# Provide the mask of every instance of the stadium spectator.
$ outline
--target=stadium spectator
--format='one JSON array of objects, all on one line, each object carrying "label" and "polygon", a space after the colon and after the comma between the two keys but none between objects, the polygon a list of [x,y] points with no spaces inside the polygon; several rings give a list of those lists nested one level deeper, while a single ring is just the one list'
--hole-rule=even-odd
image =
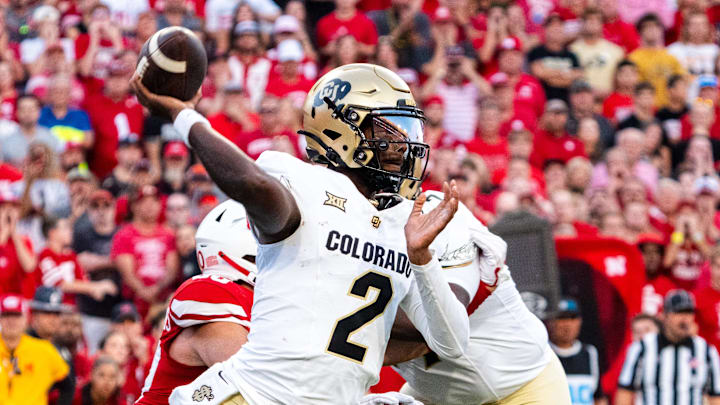
[{"label": "stadium spectator", "polygon": [[42,216],[47,215],[59,217],[64,217],[70,215],[70,202],[69,189],[66,182],[62,179],[57,157],[46,144],[35,142],[30,145],[28,156],[23,169],[23,180],[18,183],[17,187],[22,194],[21,201],[21,206],[25,224],[30,228],[30,235],[38,246],[42,245],[43,239],[40,230]]},{"label": "stadium spectator", "polygon": [[572,193],[564,189],[560,189],[550,194],[550,200],[552,204],[554,213],[553,218],[553,232],[556,237],[587,237],[597,235],[597,229],[593,226],[579,220],[575,200],[576,196]]},{"label": "stadium spectator", "polygon": [[103,357],[111,358],[118,366],[120,370],[120,400],[125,403],[133,403],[139,395],[141,383],[136,379],[137,366],[130,361],[130,356],[131,352],[129,340],[123,332],[117,331],[111,331],[104,337],[100,343],[98,354],[98,358]]},{"label": "stadium spectator", "polygon": [[[151,358],[154,351],[151,343],[154,343],[150,337],[143,334],[143,327],[142,319],[135,306],[130,302],[123,302],[114,307],[112,313],[112,320],[111,331],[120,332],[124,334],[128,340],[130,349],[130,362],[135,364],[135,368],[144,369],[148,362]],[[142,382],[142,379],[135,377]]]},{"label": "stadium spectator", "polygon": [[316,27],[316,35],[317,43],[322,54],[329,55],[337,51],[338,44],[337,40],[346,35],[352,35],[358,42],[360,54],[364,57],[368,57],[374,53],[374,49],[377,42],[378,35],[374,23],[363,13],[357,9],[358,0],[335,0],[335,10],[318,21]]},{"label": "stadium spectator", "polygon": [[321,75],[326,73],[336,67],[348,64],[362,62],[358,40],[350,34],[346,34],[336,39],[336,45],[328,57],[328,62],[324,69],[321,71]]},{"label": "stadium spectator", "polygon": [[109,191],[116,197],[129,194],[131,191],[134,176],[136,175],[136,168],[142,159],[143,153],[137,134],[129,134],[126,138],[118,140],[115,154],[117,163],[110,174],[106,177],[102,184],[103,188]]},{"label": "stadium spectator", "polygon": [[184,0],[165,0],[163,10],[157,17],[157,28],[162,29],[171,26],[181,26],[191,30],[192,31],[202,31],[203,21],[195,15],[194,11],[187,8]]},{"label": "stadium spectator", "polygon": [[126,402],[122,397],[120,392],[122,377],[119,366],[112,358],[106,356],[102,356],[95,359],[92,368],[90,379],[86,384],[78,388],[72,405],[124,405]]},{"label": "stadium spectator", "polygon": [[558,160],[564,163],[576,156],[585,156],[583,144],[577,139],[569,135],[565,129],[568,118],[568,109],[567,105],[564,101],[557,99],[552,99],[546,105],[545,112],[541,118],[538,132],[535,137],[533,144],[533,152],[529,160],[533,166],[540,169],[544,167],[546,161],[551,160]]},{"label": "stadium spectator", "polygon": [[41,126],[49,129],[61,142],[65,146],[68,144],[80,144],[86,149],[90,148],[93,144],[94,138],[92,127],[87,113],[83,110],[72,108],[70,106],[70,98],[72,87],[72,82],[69,76],[62,74],[58,74],[51,78],[48,87],[48,93],[47,104],[41,111],[38,123]]},{"label": "stadium spectator", "polygon": [[390,7],[383,10],[375,10],[368,13],[368,17],[372,20],[379,36],[388,36],[393,46],[397,48],[398,58],[398,66],[403,67],[409,67],[419,71],[422,67],[431,57],[431,31],[430,20],[426,14],[422,12],[420,2],[409,0],[391,0]]},{"label": "stadium spectator", "polygon": [[265,90],[267,96],[274,96],[280,98],[288,98],[296,105],[301,106],[314,82],[306,78],[300,71],[300,64],[305,58],[302,44],[297,39],[287,39],[277,45],[277,59],[278,63],[275,69],[270,76],[267,86]]},{"label": "stadium spectator", "polygon": [[56,137],[45,128],[38,126],[38,120],[40,115],[41,103],[34,95],[26,95],[18,98],[17,103],[17,109],[16,113],[18,124],[9,134],[0,141],[0,151],[2,151],[1,159],[17,167],[21,167],[28,154],[29,147],[30,143],[37,141],[47,144],[56,153],[62,152],[62,146],[58,138]]},{"label": "stadium spectator", "polygon": [[544,22],[545,34],[543,43],[530,51],[527,56],[527,60],[531,73],[540,80],[543,85],[547,99],[558,99],[568,102],[568,90],[572,82],[582,76],[582,70],[576,55],[566,48],[566,34],[564,30],[564,22],[558,13],[551,13]]},{"label": "stadium spectator", "polygon": [[[701,403],[703,395],[707,395],[715,402],[720,394],[720,383],[711,377],[720,373],[720,364],[717,351],[713,345],[709,345],[703,338],[694,335],[693,324],[696,307],[691,295],[683,290],[673,290],[666,295],[664,302],[664,310],[662,318],[662,327],[658,333],[648,333],[641,340],[633,342],[628,349],[618,383],[618,389],[615,396],[615,405],[631,405],[638,392],[643,396],[637,395],[638,403],[645,404],[655,403],[666,404],[690,403],[692,397]],[[694,369],[703,371],[691,379],[677,378],[681,375],[687,375]],[[684,395],[685,401],[679,402],[674,399]]]},{"label": "stadium spectator", "polygon": [[80,76],[86,78],[86,82],[98,85],[94,79],[104,79],[107,74],[107,69],[115,54],[121,52],[125,44],[122,36],[120,24],[113,24],[108,6],[94,1],[84,2],[85,10],[83,10],[83,23],[87,29],[87,33],[80,33],[75,40],[75,55],[78,62],[77,69]]},{"label": "stadium spectator", "polygon": [[228,59],[228,65],[231,75],[231,79],[229,84],[238,85],[246,91],[251,101],[252,110],[257,109],[263,96],[267,84],[272,62],[263,56],[263,51],[260,40],[260,28],[257,22],[251,20],[238,22],[233,28],[233,32],[231,36],[230,55]]},{"label": "stadium spectator", "polygon": [[697,11],[688,14],[683,27],[682,38],[678,41],[671,44],[667,47],[667,51],[679,61],[685,70],[694,76],[706,74],[715,74],[715,65],[720,52],[720,48],[715,44],[713,34],[707,14],[704,12]]},{"label": "stadium spectator", "polygon": [[63,293],[58,289],[44,286],[40,286],[35,291],[35,295],[30,303],[31,313],[30,327],[27,332],[31,337],[45,340],[54,344],[68,368],[68,374],[64,379],[56,381],[52,388],[53,395],[57,395],[57,401],[61,404],[69,404],[73,397],[76,384],[76,381],[72,366],[72,360],[68,352],[62,351],[55,339],[60,328],[60,314],[71,310],[70,306],[63,303]]},{"label": "stadium spectator", "polygon": [[0,401],[4,404],[48,404],[48,391],[57,382],[65,379],[68,374],[69,368],[54,346],[48,341],[33,337],[25,333],[28,322],[28,311],[27,304],[20,295],[8,294],[0,297],[0,360],[4,366],[0,369],[0,382],[3,388],[0,392]]},{"label": "stadium spectator", "polygon": [[443,126],[447,131],[461,141],[469,141],[473,136],[477,122],[477,115],[476,108],[477,102],[482,96],[490,93],[491,89],[487,82],[476,72],[470,59],[464,56],[463,48],[456,46],[448,47],[441,59],[442,63],[426,81],[421,90],[421,98],[427,98],[433,95],[438,95],[442,100],[445,107],[444,121]]},{"label": "stadium spectator", "polygon": [[58,331],[54,337],[54,341],[64,359],[70,359],[71,373],[76,377],[76,387],[88,380],[92,367],[92,359],[88,351],[83,338],[82,317],[78,312],[73,310],[67,312],[61,313]]},{"label": "stadium spectator", "polygon": [[599,9],[587,8],[582,16],[583,24],[580,38],[571,44],[569,48],[577,57],[582,68],[585,80],[591,85],[591,89],[601,95],[608,95],[613,89],[613,77],[616,65],[623,59],[625,52],[621,47],[603,38],[603,15]]},{"label": "stadium spectator", "polygon": [[33,246],[31,240],[20,232],[17,226],[20,215],[20,208],[18,199],[9,191],[5,190],[0,195],[0,294],[20,294],[30,297],[35,291],[28,289],[27,284],[28,274],[34,271],[37,262],[33,252]]},{"label": "stadium spectator", "polygon": [[133,220],[119,229],[113,238],[111,250],[111,257],[115,262],[124,282],[124,296],[133,300],[137,306],[141,314],[146,314],[152,304],[165,298],[175,284],[178,270],[178,260],[174,238],[171,232],[158,223],[161,207],[158,191],[154,186],[144,186],[134,195],[131,205]]},{"label": "stadium spectator", "polygon": [[703,265],[709,256],[711,249],[703,230],[699,223],[699,216],[694,202],[686,200],[681,203],[675,218],[674,229],[664,257],[663,265],[670,269],[670,274],[674,282],[681,288],[692,290],[695,286],[700,276]]},{"label": "stadium spectator", "polygon": [[295,156],[301,156],[300,147],[298,143],[299,140],[298,135],[287,130],[279,119],[279,100],[273,96],[268,96],[263,99],[259,109],[260,121],[259,127],[256,130],[242,133],[233,141],[237,145],[251,157],[256,158],[263,152],[267,150],[277,150],[285,152]]},{"label": "stadium spectator", "polygon": [[584,119],[588,118],[596,121],[598,127],[603,148],[610,146],[614,143],[614,130],[610,122],[603,116],[595,112],[595,101],[593,93],[593,88],[590,83],[582,79],[578,79],[571,84],[569,88],[569,100],[570,114],[568,118],[567,127],[569,133],[575,135],[578,133],[579,122]]},{"label": "stadium spectator", "polygon": [[640,45],[640,39],[635,27],[630,23],[626,22],[619,16],[618,9],[619,0],[604,0],[599,3],[599,7],[603,14],[604,19],[603,32],[603,37],[608,40],[620,46],[628,53],[633,51]]},{"label": "stadium spectator", "polygon": [[633,342],[642,340],[645,335],[650,334],[656,334],[660,331],[661,325],[659,320],[654,316],[645,313],[641,313],[633,317],[631,321],[632,340],[635,341]]},{"label": "stadium spectator", "polygon": [[720,342],[720,308],[718,305],[720,302],[720,248],[716,246],[713,249],[709,259],[710,265],[710,281],[707,286],[701,287],[694,291],[694,296],[697,302],[696,321],[698,325],[698,334],[716,347]]},{"label": "stadium spectator", "polygon": [[168,196],[166,203],[166,225],[173,230],[177,230],[181,227],[190,223],[190,201],[186,194],[180,193],[175,193]]},{"label": "stadium spectator", "polygon": [[30,75],[36,74],[43,68],[46,51],[49,47],[58,45],[62,48],[65,58],[71,62],[75,59],[75,51],[73,41],[67,38],[60,38],[60,29],[59,25],[60,13],[57,9],[50,5],[45,5],[36,8],[33,12],[31,25],[33,36],[22,41],[19,48],[20,59]]},{"label": "stadium spectator", "polygon": [[197,259],[197,255],[195,249],[195,235],[196,229],[193,225],[185,224],[179,227],[176,231],[177,248],[180,261],[182,279],[185,280],[194,276],[201,274]]},{"label": "stadium spectator", "polygon": [[660,123],[667,139],[671,144],[675,144],[680,141],[682,134],[681,120],[689,111],[687,100],[688,98],[688,77],[679,75],[673,75],[668,78],[667,84],[668,92],[668,104],[656,112],[655,116]]},{"label": "stadium spectator", "polygon": [[135,138],[143,133],[143,108],[129,92],[129,78],[133,71],[132,65],[127,64],[120,58],[116,58],[108,67],[108,75],[104,81],[103,92],[86,98],[86,108],[94,133],[94,143],[91,150],[89,162],[92,170],[100,179],[109,175],[118,162],[114,152],[118,147],[118,143],[128,138]]},{"label": "stadium spectator", "polygon": [[35,285],[41,285],[58,288],[65,294],[63,302],[69,305],[75,305],[75,294],[89,295],[99,302],[107,295],[113,295],[117,293],[116,285],[109,281],[101,281],[97,282],[87,281],[84,273],[77,260],[75,252],[70,248],[72,241],[72,227],[68,219],[47,217],[42,224],[43,235],[46,240],[46,248],[38,254],[38,267],[35,271]]},{"label": "stadium spectator", "polygon": [[633,97],[639,78],[637,67],[633,62],[626,59],[616,65],[614,80],[614,88],[612,93],[608,95],[603,102],[603,115],[615,125],[619,122],[623,121],[632,114],[633,108]]},{"label": "stadium spectator", "polygon": [[679,61],[664,48],[664,42],[663,35],[664,29],[663,24],[656,14],[646,14],[636,22],[636,26],[641,38],[641,43],[639,48],[629,54],[628,58],[637,65],[641,79],[650,83],[655,88],[655,106],[662,107],[666,105],[668,101],[666,84],[669,77],[674,74],[684,74],[685,71]]},{"label": "stadium spectator", "polygon": [[648,125],[655,122],[655,100],[656,90],[650,82],[641,82],[635,86],[633,94],[633,112],[617,124],[617,131],[627,128],[632,128],[643,129]]},{"label": "stadium spectator", "polygon": [[583,343],[578,340],[582,323],[582,317],[577,301],[570,298],[564,298],[558,302],[557,307],[548,323],[548,329],[551,347],[560,360],[567,376],[572,404],[592,404],[599,405],[608,403],[600,382],[601,375],[597,350],[594,345]]},{"label": "stadium spectator", "polygon": [[[78,262],[86,272],[89,279],[95,281],[112,281],[119,289],[120,283],[120,277],[113,261],[110,256],[112,239],[117,229],[115,222],[115,200],[107,190],[96,190],[90,196],[86,221],[80,220],[74,224],[73,235],[73,250],[78,254],[77,258]],[[119,296],[107,296],[101,301],[96,301],[90,297],[79,296],[78,301],[78,307],[83,317],[83,330],[89,352],[94,353],[97,349],[99,343],[109,330],[111,311],[113,307],[117,302]]]},{"label": "stadium spectator", "polygon": [[478,124],[475,135],[466,145],[468,151],[476,154],[482,157],[489,172],[490,178],[495,179],[503,172],[507,171],[507,163],[509,155],[507,139],[500,134],[501,117],[499,108],[496,100],[491,97],[486,97],[478,102]]},{"label": "stadium spectator", "polygon": [[[287,39],[294,39],[301,43],[304,56],[299,66],[300,74],[309,80],[314,80],[317,78],[318,70],[317,60],[318,56],[313,46],[311,39],[306,31],[301,25],[300,21],[295,16],[289,15],[282,15],[276,19],[273,25],[273,38],[276,45]],[[277,48],[267,50],[267,56],[272,60],[277,60]]]},{"label": "stadium spectator", "polygon": [[7,120],[11,120],[15,119],[16,104],[18,96],[18,92],[15,86],[15,79],[11,64],[6,61],[2,61],[0,57],[0,119]]},{"label": "stadium spectator", "polygon": [[645,275],[646,279],[645,284],[642,288],[642,300],[641,309],[642,313],[654,316],[662,312],[662,306],[665,295],[670,291],[677,288],[674,282],[668,277],[663,264],[663,259],[665,251],[665,242],[662,237],[651,234],[649,235],[641,235],[637,241],[637,245],[643,256],[643,260],[645,267]]}]

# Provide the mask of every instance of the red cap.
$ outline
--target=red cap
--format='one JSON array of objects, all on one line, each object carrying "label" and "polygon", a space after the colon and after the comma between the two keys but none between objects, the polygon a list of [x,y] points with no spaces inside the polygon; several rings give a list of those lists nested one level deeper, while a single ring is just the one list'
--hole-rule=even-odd
[{"label": "red cap", "polygon": [[202,164],[198,163],[191,166],[187,171],[187,175],[190,181],[197,180],[205,180],[209,179],[209,175],[207,171]]},{"label": "red cap", "polygon": [[171,141],[165,145],[164,150],[164,157],[186,157],[189,153],[188,149],[183,142],[177,141]]},{"label": "red cap", "polygon": [[437,104],[444,105],[444,102],[442,98],[438,95],[432,95],[425,99],[424,103],[423,103],[426,108],[430,106],[430,105]]},{"label": "red cap", "polygon": [[137,192],[133,201],[136,202],[146,197],[153,197],[158,198],[159,194],[158,190],[155,186],[149,185],[145,185],[147,186],[144,186]]},{"label": "red cap", "polygon": [[27,313],[28,309],[27,303],[25,301],[20,295],[14,294],[8,294],[0,297],[0,314],[7,314],[11,313],[18,314],[23,314]]},{"label": "red cap", "polygon": [[522,45],[519,39],[512,37],[506,37],[497,45],[498,51],[513,50],[518,51],[522,51]]},{"label": "red cap", "polygon": [[454,20],[450,11],[447,7],[441,6],[437,8],[433,14],[432,18],[432,22],[436,23],[439,22],[446,22]]}]

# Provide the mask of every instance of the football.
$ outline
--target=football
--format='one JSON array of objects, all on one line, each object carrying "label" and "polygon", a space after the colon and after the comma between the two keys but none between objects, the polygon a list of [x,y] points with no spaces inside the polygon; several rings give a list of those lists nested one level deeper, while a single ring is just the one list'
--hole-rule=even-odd
[{"label": "football", "polygon": [[143,85],[156,94],[170,96],[185,101],[192,99],[196,94],[206,75],[208,62],[206,52],[202,42],[192,31],[182,27],[173,26],[158,31],[147,40],[141,50],[136,68],[136,72],[141,78]]}]

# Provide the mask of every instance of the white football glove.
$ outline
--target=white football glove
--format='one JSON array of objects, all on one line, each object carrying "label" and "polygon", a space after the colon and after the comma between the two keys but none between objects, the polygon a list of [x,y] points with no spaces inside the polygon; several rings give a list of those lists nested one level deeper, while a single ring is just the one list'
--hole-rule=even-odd
[{"label": "white football glove", "polygon": [[470,236],[474,244],[481,248],[482,254],[479,263],[481,274],[481,279],[484,284],[493,287],[497,286],[498,282],[509,277],[509,270],[505,264],[507,252],[507,244],[502,238],[492,233],[483,225],[479,221],[469,224]]},{"label": "white football glove", "polygon": [[358,405],[423,405],[422,402],[416,400],[411,396],[397,392],[385,392],[387,393],[372,394],[366,395],[359,401]]}]

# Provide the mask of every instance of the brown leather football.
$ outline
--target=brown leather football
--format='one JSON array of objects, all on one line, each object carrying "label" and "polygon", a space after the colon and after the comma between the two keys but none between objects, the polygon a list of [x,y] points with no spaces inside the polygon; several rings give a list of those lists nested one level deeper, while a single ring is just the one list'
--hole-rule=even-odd
[{"label": "brown leather football", "polygon": [[136,70],[142,79],[142,83],[152,92],[156,94],[171,96],[187,102],[194,97],[201,85],[206,75],[208,62],[205,48],[197,36],[191,31],[183,27],[173,26],[161,30],[152,35],[143,46],[138,59]]}]

